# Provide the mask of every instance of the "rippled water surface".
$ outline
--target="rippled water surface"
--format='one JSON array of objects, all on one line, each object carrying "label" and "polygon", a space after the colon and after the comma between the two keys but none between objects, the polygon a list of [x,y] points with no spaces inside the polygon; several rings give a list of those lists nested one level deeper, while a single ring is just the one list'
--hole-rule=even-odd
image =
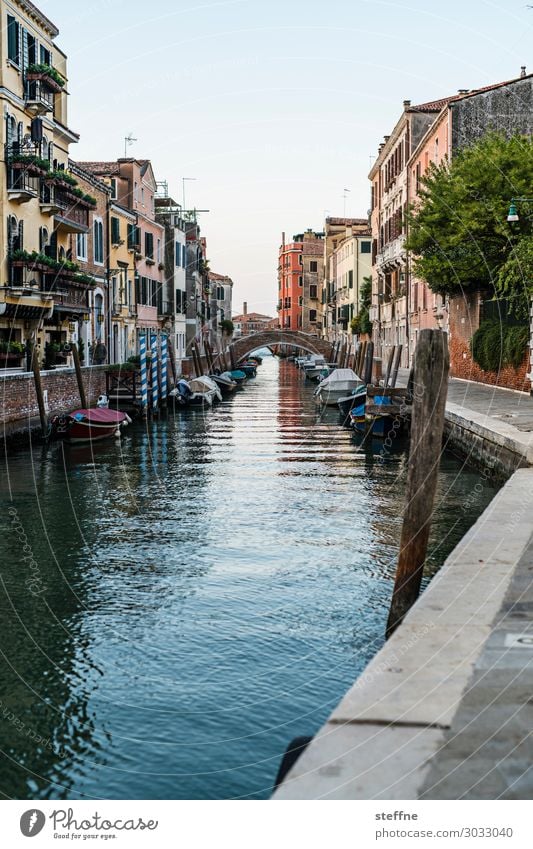
[{"label": "rippled water surface", "polygon": [[[91,448],[54,446],[9,454],[3,468],[4,528],[0,540],[2,626],[0,680],[0,790],[5,796],[23,798],[187,798],[268,797],[284,749],[294,735],[314,734],[348,686],[382,644],[400,530],[406,467],[405,452],[397,450],[383,458],[380,442],[361,448],[331,410],[321,417],[316,413],[311,390],[293,364],[266,357],[256,379],[208,414],[187,411],[147,425],[134,425],[119,445],[112,442]],[[438,566],[495,493],[483,478],[450,455],[443,458],[431,547],[430,572]]]}]

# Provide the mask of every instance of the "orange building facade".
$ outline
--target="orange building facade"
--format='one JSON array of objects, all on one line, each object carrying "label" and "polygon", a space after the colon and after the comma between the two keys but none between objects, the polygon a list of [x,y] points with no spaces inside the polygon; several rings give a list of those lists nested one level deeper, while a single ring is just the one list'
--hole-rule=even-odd
[{"label": "orange building facade", "polygon": [[302,330],[309,333],[317,333],[320,320],[319,314],[323,280],[324,266],[323,256],[324,250],[324,234],[308,230],[304,233],[295,235],[292,242],[286,243],[284,233],[279,251],[278,272],[278,308],[279,325],[281,329]]}]

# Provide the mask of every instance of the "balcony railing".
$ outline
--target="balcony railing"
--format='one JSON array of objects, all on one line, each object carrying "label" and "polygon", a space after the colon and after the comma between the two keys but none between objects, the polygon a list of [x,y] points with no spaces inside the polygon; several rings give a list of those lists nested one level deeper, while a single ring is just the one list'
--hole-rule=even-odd
[{"label": "balcony railing", "polygon": [[43,79],[26,80],[25,89],[26,108],[35,114],[44,114],[48,112],[53,112],[54,108],[54,94],[48,87]]},{"label": "balcony railing", "polygon": [[72,232],[87,232],[89,225],[89,211],[87,207],[72,199],[68,191],[58,186],[54,186],[54,204],[58,209],[56,216],[58,226],[67,231]]}]

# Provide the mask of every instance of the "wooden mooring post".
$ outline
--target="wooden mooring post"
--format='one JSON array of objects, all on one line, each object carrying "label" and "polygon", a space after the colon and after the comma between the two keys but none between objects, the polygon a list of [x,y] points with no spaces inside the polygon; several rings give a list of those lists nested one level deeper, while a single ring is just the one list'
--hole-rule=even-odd
[{"label": "wooden mooring post", "polygon": [[414,365],[411,431],[406,499],[398,562],[393,593],[386,631],[387,638],[394,632],[418,597],[421,583],[428,542],[441,453],[448,382],[449,360],[447,334],[438,330],[421,330],[416,348]]},{"label": "wooden mooring post", "polygon": [[77,382],[81,405],[82,408],[87,408],[87,402],[84,384],[83,381],[78,347],[76,341],[72,345],[72,352]]},{"label": "wooden mooring post", "polygon": [[39,350],[37,346],[33,344],[32,351],[32,368],[39,411],[40,421],[43,439],[47,439],[48,435],[48,418],[45,403],[40,370],[39,357]]}]

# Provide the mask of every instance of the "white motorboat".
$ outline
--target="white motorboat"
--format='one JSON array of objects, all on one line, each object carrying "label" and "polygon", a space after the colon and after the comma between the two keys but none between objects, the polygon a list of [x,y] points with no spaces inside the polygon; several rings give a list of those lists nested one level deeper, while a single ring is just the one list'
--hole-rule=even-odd
[{"label": "white motorboat", "polygon": [[223,395],[227,395],[234,391],[237,386],[237,382],[233,380],[230,372],[227,371],[220,374],[214,374],[210,375],[211,379],[216,383],[220,390]]},{"label": "white motorboat", "polygon": [[320,355],[315,355],[308,361],[303,364],[303,368],[306,378],[313,380],[317,379],[326,366],[326,361],[324,357]]},{"label": "white motorboat", "polygon": [[315,399],[318,404],[330,406],[337,406],[337,402],[341,399],[351,394],[357,388],[363,384],[362,379],[351,369],[336,369],[321,381],[315,393]]},{"label": "white motorboat", "polygon": [[189,404],[193,406],[198,405],[200,406],[207,405],[211,406],[215,400],[222,400],[222,395],[218,386],[208,375],[195,378],[189,382],[189,387],[192,393]]},{"label": "white motorboat", "polygon": [[222,396],[219,388],[215,382],[209,377],[205,375],[188,381],[184,379],[180,379],[175,389],[170,392],[169,396],[183,406],[212,406],[215,399],[222,400]]}]

